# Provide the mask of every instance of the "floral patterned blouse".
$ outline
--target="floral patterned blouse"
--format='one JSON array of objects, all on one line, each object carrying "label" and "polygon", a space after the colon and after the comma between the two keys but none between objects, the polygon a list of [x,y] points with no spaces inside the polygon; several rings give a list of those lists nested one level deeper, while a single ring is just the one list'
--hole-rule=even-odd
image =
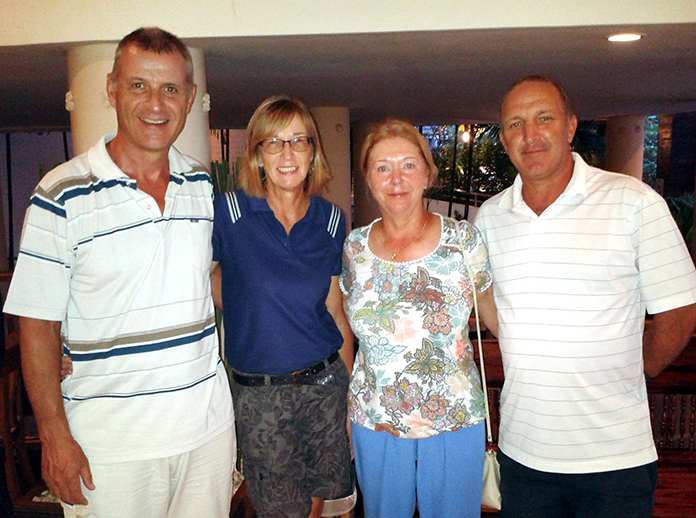
[{"label": "floral patterned blouse", "polygon": [[[349,415],[354,423],[376,431],[387,431],[399,437],[422,438],[476,424],[485,417],[483,393],[468,334],[468,317],[473,306],[472,287],[455,228],[457,221],[441,216],[441,235],[437,247],[423,258],[407,262],[391,262],[375,256],[369,248],[368,237],[374,224],[353,230],[344,243],[343,268],[340,280],[341,288],[347,298],[347,313],[352,329],[360,341],[349,392]],[[460,224],[463,244],[475,277],[476,290],[485,291],[492,282],[487,250],[477,229],[463,220]]]}]

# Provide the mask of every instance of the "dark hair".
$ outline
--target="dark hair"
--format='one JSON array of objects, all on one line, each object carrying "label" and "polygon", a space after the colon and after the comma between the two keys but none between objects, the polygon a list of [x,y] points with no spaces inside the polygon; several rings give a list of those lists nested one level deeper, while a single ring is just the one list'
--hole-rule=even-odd
[{"label": "dark hair", "polygon": [[[528,75],[518,79],[507,88],[503,96],[503,102],[501,102],[501,111],[502,109],[502,105],[505,99],[513,89],[523,83],[530,82],[541,82],[550,84],[557,90],[561,98],[563,104],[566,117],[570,118],[575,113],[569,96],[563,85],[555,79],[551,77],[539,75]],[[498,114],[502,117],[502,113]]]},{"label": "dark hair", "polygon": [[414,144],[419,149],[428,169],[428,186],[429,188],[438,176],[438,170],[435,164],[429,147],[426,141],[419,131],[411,124],[405,121],[397,119],[387,119],[370,131],[363,143],[360,158],[360,165],[364,175],[368,175],[368,164],[372,150],[380,142],[392,138],[402,138]]},{"label": "dark hair", "polygon": [[184,43],[176,36],[168,32],[157,27],[142,27],[125,36],[119,43],[116,50],[113,68],[111,73],[115,79],[118,75],[120,63],[120,58],[125,48],[129,45],[133,45],[142,50],[151,51],[158,53],[172,53],[177,52],[186,60],[186,69],[187,81],[189,85],[193,85],[193,61],[190,52]]},{"label": "dark hair", "polygon": [[302,102],[284,95],[270,97],[262,102],[251,117],[246,130],[246,146],[243,154],[239,178],[241,187],[250,195],[260,197],[265,197],[266,189],[264,176],[259,165],[259,143],[275,135],[290,125],[295,117],[298,115],[312,141],[312,157],[310,163],[310,171],[305,180],[305,192],[310,195],[321,193],[331,177],[327,160],[323,151],[317,126],[315,121],[308,107]]}]

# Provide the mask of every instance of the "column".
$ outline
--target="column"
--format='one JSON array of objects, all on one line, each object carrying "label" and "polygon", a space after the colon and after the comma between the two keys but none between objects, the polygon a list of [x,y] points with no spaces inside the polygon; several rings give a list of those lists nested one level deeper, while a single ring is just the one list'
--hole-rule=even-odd
[{"label": "column", "polygon": [[606,128],[605,169],[630,175],[642,180],[645,116],[618,116],[608,118]]},{"label": "column", "polygon": [[[106,88],[106,77],[112,70],[116,44],[93,44],[73,47],[68,51],[67,58],[69,91],[66,95],[66,107],[70,112],[74,155],[82,154],[93,145],[106,133],[116,132],[117,126],[115,109],[109,103]],[[209,99],[207,95],[207,87],[204,54],[200,49],[190,48],[194,66],[194,81],[198,87],[195,101],[183,132],[174,144],[178,150],[198,160],[209,170],[210,164],[209,125],[208,121]]]},{"label": "column", "polygon": [[364,175],[361,168],[360,160],[360,156],[362,145],[365,139],[375,124],[370,123],[356,123],[351,126],[352,134],[353,177],[354,203],[354,228],[365,226],[381,215],[378,207],[370,192]]},{"label": "column", "polygon": [[324,197],[342,209],[345,215],[349,231],[351,226],[352,199],[351,192],[351,172],[350,168],[351,160],[350,123],[349,111],[347,107],[313,107],[311,111],[317,123],[324,152],[328,161],[332,175],[332,179],[329,183]]},{"label": "column", "polygon": [[110,105],[106,90],[106,76],[112,69],[116,44],[92,44],[74,47],[68,50],[67,57],[67,63],[69,91],[66,95],[66,109],[70,111],[73,151],[76,156],[86,151],[93,145],[106,133],[115,132],[117,127],[115,111]]},{"label": "column", "polygon": [[187,119],[186,126],[176,141],[174,145],[179,151],[194,158],[203,164],[207,170],[210,170],[211,159],[209,121],[209,113],[211,102],[210,97],[207,92],[207,84],[204,52],[200,49],[188,47],[192,57],[194,69],[194,82],[197,86],[196,98]]}]

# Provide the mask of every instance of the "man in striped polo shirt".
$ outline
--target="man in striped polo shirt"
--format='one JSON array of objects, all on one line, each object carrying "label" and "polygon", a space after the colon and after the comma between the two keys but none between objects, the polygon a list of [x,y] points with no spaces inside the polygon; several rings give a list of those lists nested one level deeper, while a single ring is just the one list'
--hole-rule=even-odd
[{"label": "man in striped polo shirt", "polygon": [[[227,378],[219,356],[209,277],[213,215],[211,180],[201,165],[171,147],[183,128],[196,94],[191,57],[185,45],[175,36],[156,28],[144,28],[127,35],[117,48],[113,71],[107,76],[107,94],[117,113],[118,133],[102,138],[92,149],[50,172],[35,189],[26,217],[19,256],[4,311],[20,316],[20,339],[25,382],[37,420],[42,446],[42,472],[48,487],[62,500],[65,516],[114,517],[228,517],[231,498],[231,475],[235,458],[234,417]],[[61,351],[72,357],[73,373],[60,383]]]},{"label": "man in striped polo shirt", "polygon": [[[655,376],[681,352],[696,326],[696,273],[685,244],[663,199],[638,179],[589,167],[570,147],[577,123],[564,89],[552,79],[532,75],[515,83],[506,93],[501,110],[501,141],[519,173],[513,186],[483,204],[475,220],[488,246],[499,318],[499,340],[506,377],[501,399],[500,447],[502,516],[518,518],[575,517],[651,517],[657,473],[655,445],[652,438],[645,375]],[[644,335],[645,311],[654,317]]]}]

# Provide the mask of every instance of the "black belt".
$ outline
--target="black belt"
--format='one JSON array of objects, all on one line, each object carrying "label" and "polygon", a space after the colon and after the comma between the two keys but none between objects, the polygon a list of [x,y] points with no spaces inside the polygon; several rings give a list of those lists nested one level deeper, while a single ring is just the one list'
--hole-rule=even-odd
[{"label": "black belt", "polygon": [[339,358],[339,352],[334,352],[326,359],[310,367],[289,374],[279,375],[247,374],[243,374],[236,371],[232,372],[233,379],[237,383],[244,386],[261,386],[284,385],[294,385],[297,387],[307,384],[305,382],[308,377],[316,374],[326,369]]}]

